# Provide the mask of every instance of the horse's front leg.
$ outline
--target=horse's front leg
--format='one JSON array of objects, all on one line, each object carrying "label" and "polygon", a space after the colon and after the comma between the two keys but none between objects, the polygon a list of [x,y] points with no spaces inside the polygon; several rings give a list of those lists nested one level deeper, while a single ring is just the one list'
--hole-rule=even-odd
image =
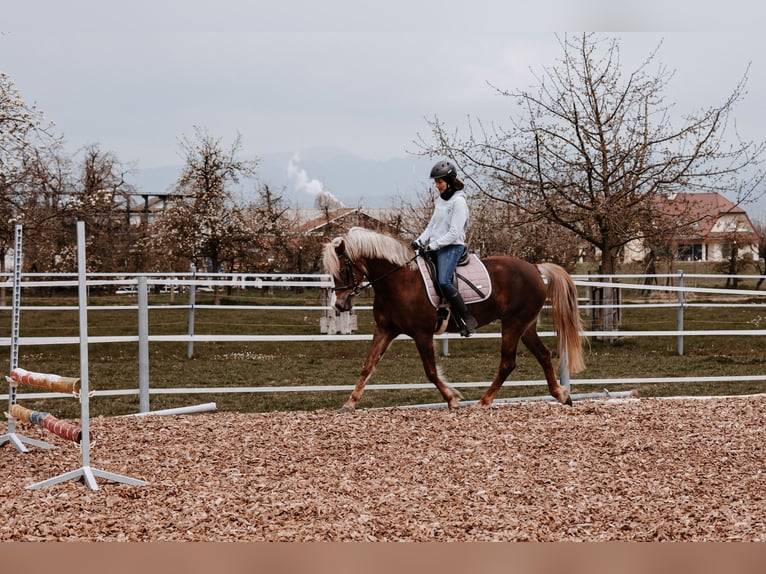
[{"label": "horse's front leg", "polygon": [[434,351],[433,338],[431,334],[426,334],[416,338],[415,342],[428,380],[435,385],[442,395],[450,409],[456,409],[460,407],[460,401],[463,397],[461,393],[441,380],[436,365],[435,355]]},{"label": "horse's front leg", "polygon": [[377,364],[382,358],[391,344],[398,334],[377,326],[374,332],[372,341],[370,346],[359,378],[349,398],[340,410],[340,412],[353,412],[362,396],[365,386],[374,371]]}]

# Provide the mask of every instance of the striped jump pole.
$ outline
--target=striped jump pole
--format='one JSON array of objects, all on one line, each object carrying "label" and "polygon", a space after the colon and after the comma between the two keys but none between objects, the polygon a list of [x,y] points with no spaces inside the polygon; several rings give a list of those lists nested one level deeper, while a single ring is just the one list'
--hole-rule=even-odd
[{"label": "striped jump pole", "polygon": [[[20,405],[14,401],[9,406],[9,421],[21,421],[39,426],[60,437],[77,443],[81,442],[82,432],[80,427],[71,423],[59,419],[47,412],[35,411]],[[22,384],[45,389],[50,391],[71,394],[75,397],[79,396],[79,378],[63,377],[58,375],[35,372],[16,367],[5,377],[13,390]]]},{"label": "striped jump pole", "polygon": [[11,385],[23,384],[56,392],[71,394],[78,396],[80,388],[79,382],[79,378],[69,377],[35,372],[16,367],[12,369],[7,379]]},{"label": "striped jump pole", "polygon": [[59,437],[81,444],[82,432],[80,427],[66,421],[59,420],[48,412],[34,411],[18,404],[14,404],[10,410],[10,414],[16,419],[31,423],[46,429]]}]

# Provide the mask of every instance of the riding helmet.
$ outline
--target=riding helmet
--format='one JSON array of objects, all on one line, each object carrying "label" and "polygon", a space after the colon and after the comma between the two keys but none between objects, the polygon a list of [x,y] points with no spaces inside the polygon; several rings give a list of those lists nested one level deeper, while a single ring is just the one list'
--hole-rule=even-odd
[{"label": "riding helmet", "polygon": [[430,179],[443,178],[451,176],[455,176],[457,172],[455,166],[451,162],[442,160],[436,163],[431,170],[430,175]]}]

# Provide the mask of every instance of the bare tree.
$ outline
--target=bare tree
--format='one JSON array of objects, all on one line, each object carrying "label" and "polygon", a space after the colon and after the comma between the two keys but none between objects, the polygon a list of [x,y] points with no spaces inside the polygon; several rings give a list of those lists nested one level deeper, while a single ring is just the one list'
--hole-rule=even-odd
[{"label": "bare tree", "polygon": [[470,121],[467,137],[449,129],[436,118],[430,124],[434,141],[420,140],[424,154],[450,156],[483,193],[514,206],[528,222],[546,220],[569,231],[602,252],[601,272],[613,274],[622,249],[631,240],[667,234],[666,225],[679,226],[690,222],[661,217],[654,197],[682,191],[712,191],[737,195],[737,203],[758,194],[764,173],[753,168],[763,159],[765,144],[741,140],[728,123],[729,115],[743,96],[748,72],[724,102],[676,119],[662,94],[673,75],[662,65],[653,74],[648,71],[660,47],[653,51],[637,69],[623,78],[617,40],[600,40],[591,33],[580,36],[558,38],[564,55],[557,65],[544,68],[535,91],[497,91],[517,103],[522,114],[512,119],[510,128],[487,128],[479,121]]},{"label": "bare tree", "polygon": [[90,144],[83,148],[81,161],[78,167],[77,179],[73,196],[69,206],[70,219],[68,224],[74,238],[75,223],[72,219],[84,222],[87,231],[88,255],[88,264],[91,269],[107,272],[134,270],[131,251],[136,238],[132,232],[130,218],[130,201],[134,189],[125,179],[127,170],[113,152],[102,151],[98,144]]},{"label": "bare tree", "polygon": [[[760,262],[748,248],[747,250],[747,245],[753,237],[748,234],[745,234],[736,229],[730,229],[723,232],[720,236],[723,250],[722,254],[725,260],[720,263],[718,267],[721,272],[727,275],[725,283],[726,288],[731,287],[736,289],[742,280],[736,275],[751,266],[754,266],[759,269]],[[760,286],[760,280],[757,285]],[[744,245],[745,249],[741,249]],[[759,237],[759,242],[762,241]]]},{"label": "bare tree", "polygon": [[760,288],[766,278],[766,224],[763,220],[754,221],[754,226],[759,235],[759,239],[758,250],[759,248],[758,258],[754,258],[753,265],[761,276],[756,283],[755,289]]},{"label": "bare tree", "polygon": [[291,231],[294,226],[294,220],[283,195],[277,192],[268,184],[263,184],[257,189],[256,200],[248,205],[245,211],[249,229],[249,235],[246,251],[243,255],[243,265],[249,270],[259,272],[272,272],[276,269],[291,271],[297,267],[300,273],[302,251],[300,243]]},{"label": "bare tree", "polygon": [[176,185],[176,200],[152,226],[155,246],[165,252],[169,260],[193,262],[201,269],[207,268],[217,272],[225,266],[231,268],[241,250],[241,242],[250,237],[250,229],[242,208],[233,203],[230,185],[239,182],[240,178],[254,175],[258,160],[244,160],[237,157],[242,146],[239,134],[228,149],[223,147],[220,140],[213,137],[203,128],[195,127],[194,139],[182,137],[180,146],[186,160]]},{"label": "bare tree", "polygon": [[[34,232],[25,234],[24,251],[25,258],[31,269],[42,272],[47,271],[57,271],[73,269],[76,259],[76,231],[70,215],[71,200],[74,196],[74,182],[71,159],[56,141],[54,145],[36,148],[25,159],[23,187],[26,191],[19,197],[18,210],[18,221]],[[64,261],[69,261],[71,265],[67,267]]]},{"label": "bare tree", "polygon": [[0,270],[4,270],[5,257],[13,242],[15,223],[23,221],[22,212],[23,205],[30,203],[29,197],[35,190],[30,184],[30,166],[34,164],[35,155],[47,146],[55,146],[58,140],[50,133],[51,125],[46,123],[42,112],[33,104],[26,103],[8,73],[0,72]]},{"label": "bare tree", "polygon": [[402,239],[415,239],[418,235],[427,225],[432,213],[435,194],[435,189],[424,186],[414,191],[405,195],[399,194],[395,196],[392,202],[393,208],[391,212],[396,214],[396,218],[391,223],[401,231],[399,232],[408,235]]},{"label": "bare tree", "polygon": [[502,202],[483,194],[476,194],[471,199],[471,223],[468,235],[468,241],[472,251],[478,251],[482,256],[495,255],[512,255],[534,263],[551,261],[570,269],[584,256],[580,243],[572,232],[555,225],[543,218],[532,222],[513,205],[506,202]]},{"label": "bare tree", "polygon": [[49,141],[52,136],[49,132],[50,125],[46,125],[43,114],[35,105],[26,103],[8,74],[0,71],[0,168],[0,184],[7,184],[9,178],[18,173],[29,150]]}]

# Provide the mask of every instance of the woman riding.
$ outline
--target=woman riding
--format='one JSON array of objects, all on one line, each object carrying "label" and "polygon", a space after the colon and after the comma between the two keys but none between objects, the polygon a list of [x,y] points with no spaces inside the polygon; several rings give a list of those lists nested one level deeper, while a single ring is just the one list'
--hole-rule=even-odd
[{"label": "woman riding", "polygon": [[430,174],[440,195],[435,200],[433,214],[426,228],[412,244],[413,249],[434,252],[437,274],[437,284],[442,294],[449,302],[458,324],[461,328],[461,336],[470,337],[479,324],[469,311],[452,279],[458,263],[466,248],[465,240],[469,216],[469,212],[465,196],[462,191],[465,185],[458,179],[455,166],[450,161],[440,161],[433,166]]}]

